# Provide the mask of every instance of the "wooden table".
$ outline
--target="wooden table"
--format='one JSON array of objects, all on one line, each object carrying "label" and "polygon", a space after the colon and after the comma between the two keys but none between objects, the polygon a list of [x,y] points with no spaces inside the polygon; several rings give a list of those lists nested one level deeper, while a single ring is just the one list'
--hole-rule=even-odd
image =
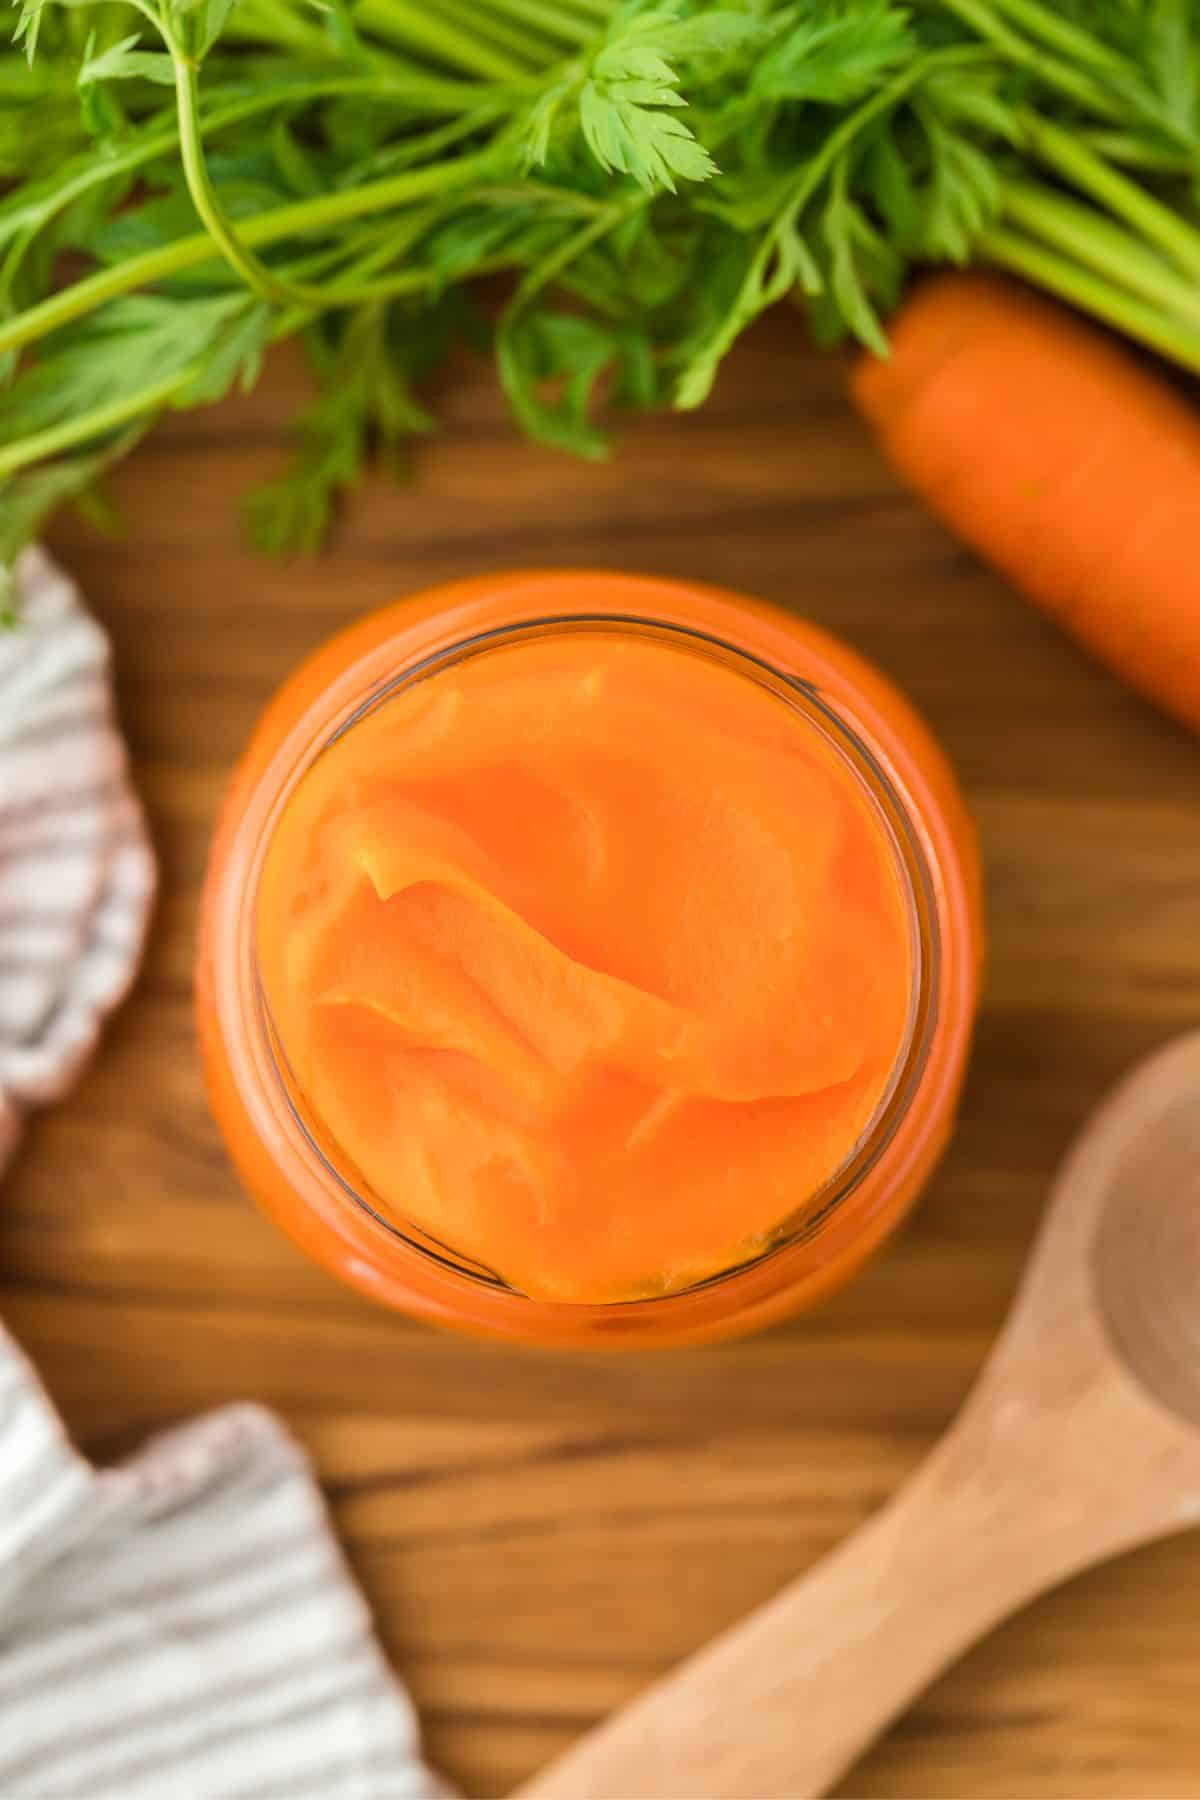
[{"label": "wooden table", "polygon": [[[109,540],[66,520],[54,540],[114,635],[122,710],[162,862],[162,896],[145,973],[78,1091],[32,1129],[0,1209],[0,1303],[89,1452],[109,1459],[177,1417],[244,1395],[278,1409],[311,1450],[385,1642],[421,1705],[431,1754],[469,1795],[499,1795],[604,1713],[823,1553],[883,1501],[944,1427],[980,1364],[1014,1288],[1053,1166],[1088,1109],[1131,1061],[1200,1015],[1200,746],[1096,670],[904,496],[843,399],[838,364],[809,356],[790,317],[778,316],[740,350],[704,414],[637,424],[610,465],[584,466],[518,442],[483,367],[464,368],[447,388],[447,431],[420,452],[411,487],[376,478],[354,500],[331,555],[286,567],[258,562],[239,543],[236,496],[277,468],[284,422],[304,391],[298,365],[281,360],[255,397],[171,422],[117,480],[128,535]],[[959,1137],[909,1229],[847,1294],[793,1326],[728,1349],[623,1360],[570,1359],[461,1343],[379,1312],[302,1260],[240,1193],[206,1110],[194,1051],[189,986],[198,890],[210,828],[229,767],[266,697],[306,650],[365,608],[420,585],[502,564],[592,564],[708,578],[803,610],[868,652],[914,696],[954,756],[978,814],[987,862],[992,942],[990,982]],[[1200,1534],[1190,1534],[1085,1578],[1011,1622],[938,1685],[844,1785],[853,1796],[1200,1796]]]}]

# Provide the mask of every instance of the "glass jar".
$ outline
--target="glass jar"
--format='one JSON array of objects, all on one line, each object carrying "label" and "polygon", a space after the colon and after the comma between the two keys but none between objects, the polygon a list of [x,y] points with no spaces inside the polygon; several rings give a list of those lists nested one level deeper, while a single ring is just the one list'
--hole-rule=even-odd
[{"label": "glass jar", "polygon": [[[847,1278],[906,1213],[946,1145],[961,1084],[977,995],[982,940],[978,859],[973,831],[947,762],[907,702],[878,672],[826,632],[771,607],[699,585],[599,572],[526,572],[467,580],[401,601],[365,618],[319,649],[282,688],[263,715],[231,784],[214,840],[203,900],[197,985],[201,1045],[213,1110],[244,1182],[266,1212],[308,1253],[366,1294],[412,1315],[486,1335],[556,1346],[637,1347],[707,1341],[751,1331],[799,1310]],[[327,747],[399,689],[493,645],[580,631],[650,634],[720,660],[793,708],[798,722],[822,737],[885,823],[909,920],[912,975],[906,1039],[871,1123],[821,1192],[798,1196],[795,1211],[737,1264],[682,1290],[599,1304],[534,1300],[470,1257],[383,1210],[308,1114],[276,1043],[259,976],[256,926],[263,862],[287,798]]]}]

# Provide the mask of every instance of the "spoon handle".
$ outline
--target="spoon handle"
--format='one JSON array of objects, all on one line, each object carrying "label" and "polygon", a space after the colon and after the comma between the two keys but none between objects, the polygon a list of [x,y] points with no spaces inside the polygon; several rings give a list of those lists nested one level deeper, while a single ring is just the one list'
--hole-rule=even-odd
[{"label": "spoon handle", "polygon": [[1028,1565],[1014,1546],[976,1528],[978,1509],[967,1489],[947,1486],[938,1452],[886,1507],[808,1573],[602,1727],[520,1791],[529,1800],[787,1800],[820,1795],[938,1672],[1029,1592]]},{"label": "spoon handle", "polygon": [[[1120,1377],[1095,1386],[1084,1380],[1043,1411],[1022,1383],[1014,1389],[993,1370],[982,1380],[957,1423],[893,1500],[818,1565],[575,1746],[520,1791],[521,1800],[810,1800],[827,1789],[933,1678],[994,1625],[1035,1595],[1098,1560],[1180,1526],[1178,1432]],[[1188,1432],[1185,1456],[1196,1467],[1196,1439]]]}]

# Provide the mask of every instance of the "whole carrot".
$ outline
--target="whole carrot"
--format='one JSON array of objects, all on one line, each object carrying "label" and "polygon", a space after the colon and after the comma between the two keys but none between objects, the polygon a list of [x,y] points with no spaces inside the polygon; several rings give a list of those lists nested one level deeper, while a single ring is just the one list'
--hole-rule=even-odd
[{"label": "whole carrot", "polygon": [[892,326],[890,359],[864,357],[853,374],[853,394],[895,466],[940,516],[1126,681],[1189,725],[1200,730],[1200,408],[1107,337],[1068,311],[1000,277],[953,273],[936,276],[917,289]]}]

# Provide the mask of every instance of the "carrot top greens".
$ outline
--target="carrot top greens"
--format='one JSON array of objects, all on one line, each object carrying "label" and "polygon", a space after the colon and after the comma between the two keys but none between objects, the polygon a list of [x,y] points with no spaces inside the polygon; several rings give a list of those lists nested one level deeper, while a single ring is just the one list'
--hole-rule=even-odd
[{"label": "carrot top greens", "polygon": [[[651,0],[23,0],[11,48],[0,54],[0,562],[7,562],[59,502],[81,496],[166,408],[190,408],[252,383],[270,342],[301,334],[317,378],[317,397],[298,421],[291,469],[247,502],[253,540],[272,551],[315,545],[373,446],[389,454],[433,423],[418,397],[422,378],[458,337],[490,344],[516,419],[535,438],[590,457],[605,453],[596,394],[633,406],[699,406],[737,335],[774,300],[798,293],[822,340],[850,335],[883,352],[883,320],[913,263],[986,261],[1010,268],[1188,368],[1200,370],[1200,0]],[[487,321],[471,298],[475,281],[508,275],[500,317]]]}]

